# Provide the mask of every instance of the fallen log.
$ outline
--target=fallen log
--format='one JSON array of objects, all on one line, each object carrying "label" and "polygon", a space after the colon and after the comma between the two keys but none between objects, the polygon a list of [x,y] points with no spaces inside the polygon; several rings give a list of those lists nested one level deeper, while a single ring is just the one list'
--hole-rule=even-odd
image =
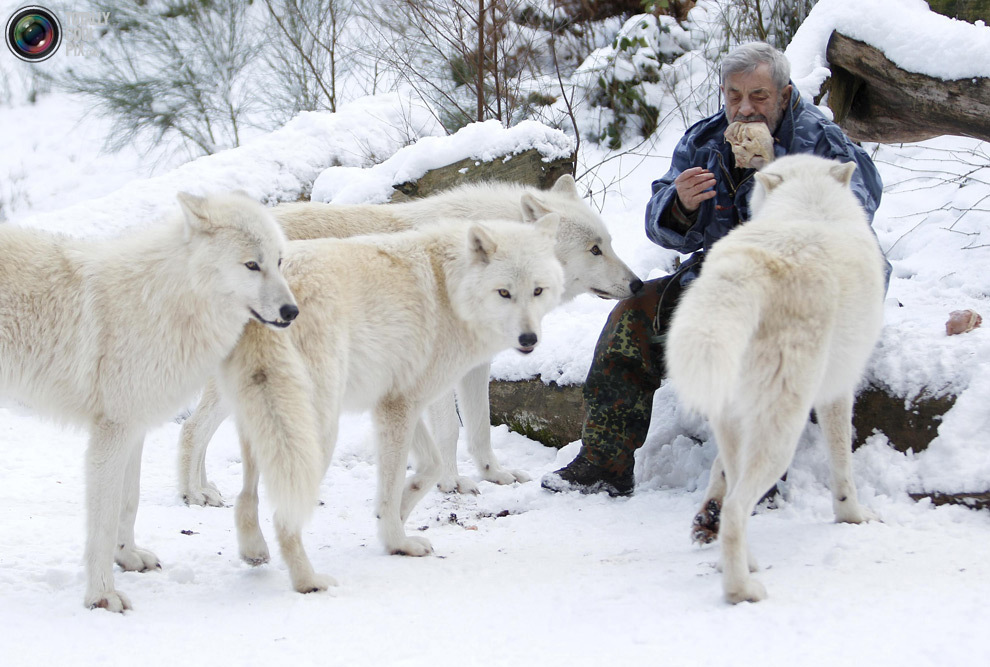
[{"label": "fallen log", "polygon": [[925,492],[923,493],[910,493],[909,496],[916,501],[920,501],[927,498],[931,500],[933,504],[937,506],[949,504],[962,505],[971,509],[990,509],[990,492],[976,493],[953,493],[931,492]]},{"label": "fallen log", "polygon": [[510,155],[487,161],[469,158],[431,170],[417,180],[396,185],[391,199],[393,203],[426,196],[461,185],[486,181],[513,182],[548,190],[563,174],[574,174],[576,155],[568,158],[550,160],[544,157],[538,149],[534,148],[515,155]]},{"label": "fallen log", "polygon": [[855,140],[885,143],[913,142],[943,135],[959,135],[990,141],[990,78],[982,77],[948,81],[901,69],[876,48],[833,31],[828,43],[826,53],[831,72],[828,88],[828,104],[838,124]]},{"label": "fallen log", "polygon": [[[545,445],[559,448],[580,438],[585,412],[582,385],[559,386],[554,383],[545,384],[540,378],[522,381],[508,381],[492,380],[490,384],[490,415],[492,424],[507,424],[509,428]],[[951,395],[938,397],[923,395],[910,399],[890,395],[882,387],[868,386],[857,394],[853,416],[854,436],[853,449],[857,448],[875,433],[884,433],[893,449],[902,452],[912,451],[916,453],[923,451],[937,435],[938,427],[944,415],[954,404],[956,397]]]}]

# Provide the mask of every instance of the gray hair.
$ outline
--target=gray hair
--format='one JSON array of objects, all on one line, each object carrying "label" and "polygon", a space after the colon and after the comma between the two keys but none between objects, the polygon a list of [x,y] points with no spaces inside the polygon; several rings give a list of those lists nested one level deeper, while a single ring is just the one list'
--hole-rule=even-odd
[{"label": "gray hair", "polygon": [[724,88],[728,76],[738,73],[746,73],[754,71],[757,67],[764,64],[769,65],[771,77],[778,90],[782,90],[789,84],[790,70],[789,62],[784,54],[769,44],[762,42],[749,42],[738,46],[731,50],[723,59],[721,65],[721,83]]}]

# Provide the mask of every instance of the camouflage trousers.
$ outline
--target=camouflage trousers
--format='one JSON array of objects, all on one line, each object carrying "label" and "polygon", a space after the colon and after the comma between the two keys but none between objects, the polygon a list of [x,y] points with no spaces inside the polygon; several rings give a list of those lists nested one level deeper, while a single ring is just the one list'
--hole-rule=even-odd
[{"label": "camouflage trousers", "polygon": [[618,303],[611,313],[597,343],[591,367],[583,388],[586,412],[580,455],[615,475],[628,474],[634,466],[634,453],[644,442],[651,420],[654,394],[665,374],[664,355],[664,342],[669,322],[682,291],[677,275],[645,282],[642,291]]}]

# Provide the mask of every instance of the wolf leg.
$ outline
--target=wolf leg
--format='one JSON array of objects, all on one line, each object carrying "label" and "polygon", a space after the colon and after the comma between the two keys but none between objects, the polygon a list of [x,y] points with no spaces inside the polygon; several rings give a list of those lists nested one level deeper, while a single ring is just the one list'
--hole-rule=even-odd
[{"label": "wolf leg", "polygon": [[135,444],[131,446],[124,477],[121,500],[121,514],[119,519],[115,561],[123,570],[143,572],[162,569],[157,557],[152,552],[136,547],[134,537],[134,528],[140,495],[140,476],[143,447],[143,439],[139,439]]},{"label": "wolf leg", "polygon": [[475,482],[468,477],[459,474],[457,466],[457,448],[459,433],[459,422],[453,392],[446,392],[427,408],[429,427],[441,456],[441,474],[438,484],[439,489],[445,493],[478,494],[480,490]]},{"label": "wolf leg", "polygon": [[400,519],[404,524],[413,508],[435,483],[440,474],[442,457],[423,421],[420,419],[415,426],[412,439],[412,452],[416,464],[414,474],[407,480],[403,489],[400,510]]},{"label": "wolf leg", "polygon": [[878,519],[874,513],[860,505],[852,472],[851,428],[853,395],[849,392],[831,403],[816,406],[815,410],[823,430],[828,447],[831,470],[831,488],[836,522],[857,523]]},{"label": "wolf leg", "polygon": [[240,556],[242,560],[251,565],[255,566],[270,562],[270,553],[260,527],[258,512],[258,488],[260,473],[251,448],[251,444],[246,436],[241,435],[240,440],[243,472],[242,489],[235,503],[235,522]]},{"label": "wolf leg", "polygon": [[528,482],[531,478],[525,471],[504,468],[496,458],[491,446],[491,428],[489,394],[490,363],[485,363],[471,369],[458,381],[457,388],[458,403],[465,421],[469,451],[483,479],[498,484],[511,484],[515,482]]},{"label": "wolf leg", "polygon": [[205,459],[208,444],[216,431],[229,413],[223,402],[215,379],[211,379],[204,389],[202,397],[193,414],[183,423],[180,434],[179,453],[179,472],[180,494],[186,504],[195,505],[223,506],[222,498],[217,487],[206,478]]},{"label": "wolf leg", "polygon": [[[724,419],[714,419],[713,424],[726,476],[726,493],[721,513],[720,537],[724,595],[727,601],[733,604],[744,601],[755,602],[766,598],[766,590],[762,584],[751,577],[750,573],[757,568],[749,550],[746,533],[749,518],[761,497],[786,470],[791,460],[807,414],[805,410],[796,410],[793,414],[751,415],[740,424]],[[734,451],[724,448],[722,443],[734,443],[738,448]],[[738,436],[731,433],[734,428],[743,430]]]},{"label": "wolf leg", "polygon": [[302,526],[298,521],[283,522],[276,511],[274,521],[281,554],[289,569],[291,579],[294,590],[301,593],[308,593],[324,591],[330,586],[337,586],[337,581],[328,575],[320,574],[315,572],[302,544],[301,533]]},{"label": "wolf leg", "polygon": [[115,553],[115,539],[120,523],[125,476],[130,460],[131,450],[142,436],[114,423],[100,422],[93,425],[86,454],[86,481],[87,533],[85,553],[87,584],[84,604],[91,608],[102,608],[119,613],[131,607],[129,600],[114,588],[113,566]]},{"label": "wolf leg", "polygon": [[[699,544],[707,544],[716,540],[719,532],[721,507],[726,493],[726,485],[725,474],[720,455],[717,455],[713,462],[710,473],[710,478],[705,497],[701,505],[701,509],[695,516],[692,523],[692,541]],[[730,433],[725,437],[734,437],[734,434]],[[726,446],[731,446],[727,442]]]},{"label": "wolf leg", "polygon": [[385,399],[374,408],[374,417],[377,433],[378,467],[378,494],[377,509],[379,537],[388,553],[415,556],[424,556],[432,552],[432,547],[426,538],[405,535],[401,511],[405,474],[410,446],[419,418],[419,413],[402,398]]}]

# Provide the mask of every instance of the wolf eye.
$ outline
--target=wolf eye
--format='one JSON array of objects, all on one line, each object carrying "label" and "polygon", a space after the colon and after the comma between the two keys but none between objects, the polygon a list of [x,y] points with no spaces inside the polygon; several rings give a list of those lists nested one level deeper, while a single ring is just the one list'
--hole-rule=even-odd
[{"label": "wolf eye", "polygon": [[602,253],[598,245],[594,245],[590,250],[590,251],[593,255],[598,256],[602,254]]},{"label": "wolf eye", "polygon": [[282,258],[279,258],[278,263],[278,267],[280,268],[282,264]]},{"label": "wolf eye", "polygon": [[542,294],[544,288],[540,287],[536,287],[533,292],[534,296],[538,296]]},{"label": "wolf eye", "polygon": [[246,268],[252,271],[261,271],[260,267],[258,263],[254,261],[249,261],[244,264]]},{"label": "wolf eye", "polygon": [[500,289],[499,288],[498,293],[502,298],[507,298],[505,299],[511,298],[511,295],[509,291],[505,289]]}]

